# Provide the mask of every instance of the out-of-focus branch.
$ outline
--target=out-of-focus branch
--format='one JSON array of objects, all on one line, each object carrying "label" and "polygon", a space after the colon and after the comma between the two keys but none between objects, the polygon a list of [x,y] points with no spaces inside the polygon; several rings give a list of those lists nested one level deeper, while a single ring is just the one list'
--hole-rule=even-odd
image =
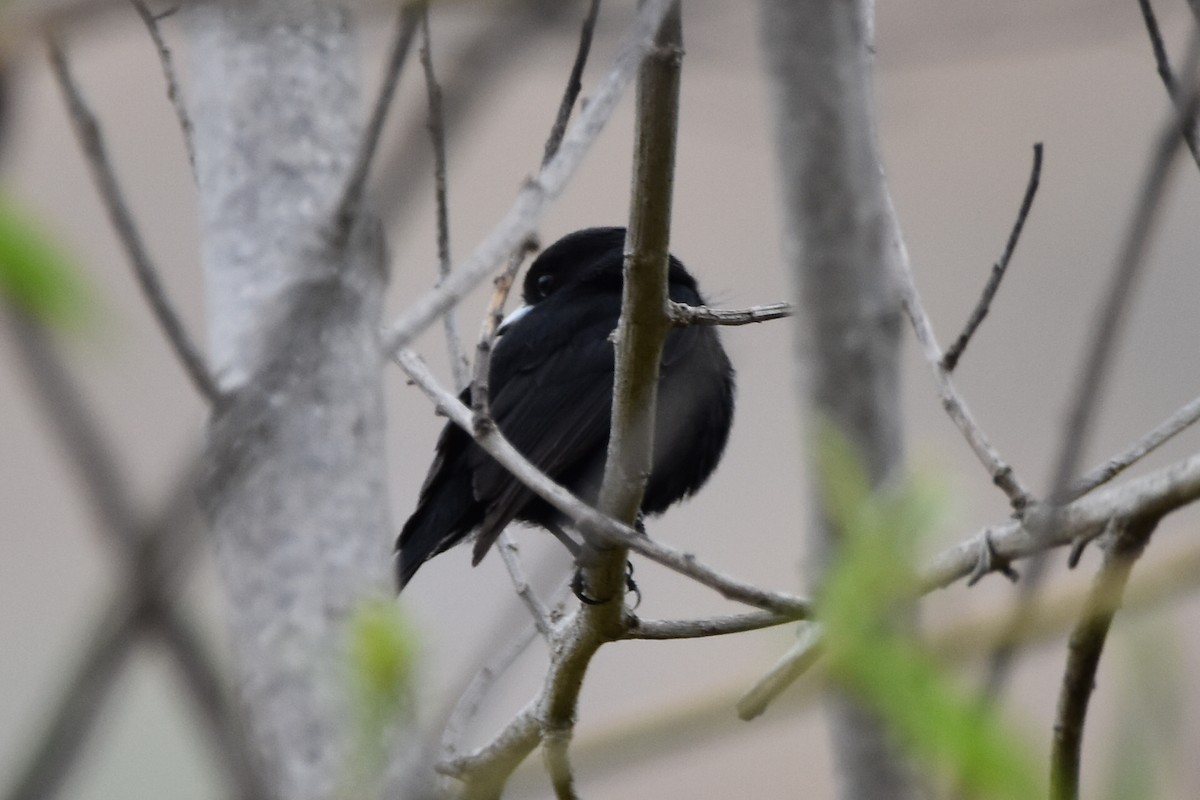
[{"label": "out-of-focus branch", "polygon": [[1095,678],[1106,639],[1134,565],[1141,555],[1158,523],[1157,517],[1129,521],[1114,517],[1114,534],[1107,547],[1104,562],[1096,577],[1079,621],[1069,639],[1068,658],[1059,695],[1051,754],[1050,793],[1051,800],[1074,800],[1078,797],[1084,726],[1089,702],[1095,683]]},{"label": "out-of-focus branch", "polygon": [[122,193],[106,149],[97,119],[88,106],[70,70],[66,55],[57,39],[52,34],[48,39],[50,59],[54,74],[66,102],[74,128],[112,225],[126,252],[138,284],[158,323],[192,383],[208,403],[213,404],[219,399],[220,393],[204,361],[167,296]]},{"label": "out-of-focus branch", "polygon": [[[1154,55],[1157,69],[1168,96],[1179,112],[1178,128],[1196,164],[1200,167],[1200,145],[1196,126],[1197,122],[1195,114],[1187,114],[1183,106],[1184,100],[1178,80],[1171,66],[1157,21],[1149,0],[1138,0]],[[1185,76],[1191,76],[1196,69],[1197,39],[1200,34],[1200,17],[1193,26],[1192,42],[1189,46],[1189,55],[1184,71]]]},{"label": "out-of-focus branch", "polygon": [[176,76],[173,57],[163,37],[159,24],[160,18],[152,12],[143,0],[131,0],[133,7],[145,26],[157,52],[167,89],[167,97],[177,117],[190,166],[195,174],[195,158],[192,137],[192,125],[182,99],[180,87]]},{"label": "out-of-focus branch", "polygon": [[360,208],[373,161],[379,146],[380,137],[398,84],[400,75],[416,30],[419,10],[426,8],[424,4],[407,3],[398,8],[395,28],[381,85],[377,95],[352,167],[334,217],[336,241],[344,241]]}]

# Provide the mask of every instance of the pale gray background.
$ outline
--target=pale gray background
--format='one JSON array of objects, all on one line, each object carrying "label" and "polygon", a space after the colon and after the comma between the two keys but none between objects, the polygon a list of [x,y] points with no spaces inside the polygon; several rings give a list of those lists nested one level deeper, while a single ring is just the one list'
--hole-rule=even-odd
[{"label": "pale gray background", "polygon": [[[1166,104],[1134,0],[1072,0],[991,4],[924,0],[879,4],[877,97],[886,166],[918,280],[943,343],[957,331],[1004,242],[1026,181],[1033,141],[1047,145],[1042,188],[1000,299],[957,374],[961,388],[996,445],[1034,488],[1045,484],[1071,379]],[[65,347],[121,452],[138,496],[153,503],[202,433],[205,413],[146,313],[95,194],[39,48],[31,43],[22,62],[14,131],[2,165],[4,189],[42,218],[84,271],[99,311],[97,322]],[[18,374],[10,343],[0,336],[0,511],[5,545],[0,563],[0,776],[5,784],[120,570],[93,530],[75,483]],[[738,306],[786,299],[789,285],[779,266],[779,222],[754,3],[686,3],[684,78],[672,249],[691,267],[714,302]],[[738,416],[725,462],[701,496],[651,525],[651,534],[690,549],[730,572],[772,587],[799,589],[805,502],[792,354],[785,322],[724,333],[739,374]],[[103,123],[120,174],[168,286],[194,331],[204,329],[195,208],[183,150],[150,43],[131,11],[120,8],[69,37],[77,72]],[[1089,464],[1123,445],[1200,391],[1199,178],[1186,166],[1172,190],[1119,356]],[[580,764],[581,791],[589,798],[830,796],[829,756],[819,716],[776,710],[752,724],[729,722],[720,735],[613,772]],[[508,81],[490,87],[449,156],[453,251],[461,257],[495,223],[539,158],[577,37],[572,25],[559,36],[512,44],[522,50]],[[145,648],[120,683],[66,797],[219,797],[222,785],[167,664]],[[708,641],[612,645],[595,661],[582,701],[579,743],[625,723],[749,685],[788,646],[789,630]],[[429,709],[475,659],[499,612],[515,602],[497,557],[473,571],[463,548],[426,565],[403,599],[423,638],[422,700]],[[910,343],[906,350],[905,409],[914,463],[940,477],[951,498],[945,542],[1005,516],[1006,505],[940,410],[927,374]],[[546,243],[575,228],[625,219],[632,105],[627,99],[542,229]],[[396,369],[388,385],[394,518],[397,527],[411,509],[441,422]],[[1200,603],[1194,599],[1149,615],[1175,632],[1185,689],[1182,755],[1169,775],[1173,798],[1200,797],[1200,763],[1189,757],[1199,736]],[[1037,649],[1021,663],[1008,714],[1041,753],[1046,747],[1064,648],[1061,643]],[[390,233],[394,270],[389,306],[394,313],[433,279],[432,187]],[[645,616],[689,615],[728,608],[709,593],[639,563]],[[1123,661],[1116,655],[1102,668],[1085,759],[1086,786],[1101,791]],[[978,588],[942,591],[927,604],[930,623],[999,607],[1009,591],[997,577]],[[477,736],[497,726],[533,693],[543,661],[534,654],[498,689]],[[442,67],[481,24],[473,3],[436,9],[432,23]],[[186,590],[217,641],[222,635],[219,598],[207,560]],[[631,2],[606,3],[585,88],[607,61]],[[1148,559],[1162,559],[1196,529],[1198,514],[1187,511],[1162,528]],[[404,77],[393,130],[425,112],[415,60]],[[1159,9],[1177,61],[1189,18],[1182,0]],[[376,76],[391,20],[381,15],[368,31],[367,75]],[[435,330],[417,342],[422,353],[445,375],[444,344]],[[531,561],[562,557],[538,535],[521,534]],[[484,298],[479,294],[458,312],[464,330],[473,339]],[[1192,432],[1152,461],[1157,465],[1197,449],[1200,437]],[[520,783],[543,797],[549,790],[537,775]],[[410,155],[428,164],[428,145]]]}]

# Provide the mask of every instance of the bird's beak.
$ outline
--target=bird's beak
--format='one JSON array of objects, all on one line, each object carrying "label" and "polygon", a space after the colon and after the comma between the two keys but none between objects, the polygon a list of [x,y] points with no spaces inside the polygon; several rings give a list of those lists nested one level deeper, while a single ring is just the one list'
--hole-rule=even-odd
[{"label": "bird's beak", "polygon": [[532,305],[524,305],[509,313],[503,320],[496,332],[497,335],[502,335],[510,326],[514,324],[527,314],[532,309]]}]

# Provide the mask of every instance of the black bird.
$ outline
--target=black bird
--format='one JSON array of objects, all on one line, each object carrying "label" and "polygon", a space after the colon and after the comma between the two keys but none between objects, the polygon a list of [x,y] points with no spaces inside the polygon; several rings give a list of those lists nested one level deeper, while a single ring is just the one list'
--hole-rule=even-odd
[{"label": "black bird", "polygon": [[[495,346],[489,377],[491,412],[500,430],[533,464],[589,504],[596,504],[606,458],[614,377],[614,347],[609,337],[618,324],[622,299],[625,228],[588,228],[565,236],[540,254],[528,271],[522,288],[525,307],[510,315]],[[479,562],[508,523],[515,520],[536,524],[563,538],[562,526],[570,520],[519,483],[457,426],[449,422],[438,439],[435,458],[419,495],[418,507],[404,525],[397,542],[397,578],[403,589],[423,562],[475,534],[473,565]],[[734,372],[714,327],[690,326],[671,330],[665,343],[659,381],[653,462],[641,509],[644,515],[657,514],[698,490],[714,470],[726,446],[734,404]],[[695,280],[673,255],[669,265],[669,297],[690,305],[704,304]]]}]

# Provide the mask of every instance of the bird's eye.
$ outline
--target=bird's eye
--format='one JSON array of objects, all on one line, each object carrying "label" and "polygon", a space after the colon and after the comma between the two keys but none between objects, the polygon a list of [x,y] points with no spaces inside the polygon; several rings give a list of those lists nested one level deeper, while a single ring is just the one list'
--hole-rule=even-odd
[{"label": "bird's eye", "polygon": [[536,286],[539,296],[543,298],[549,295],[553,288],[554,284],[554,279],[552,275],[548,274],[543,274],[536,279]]}]

